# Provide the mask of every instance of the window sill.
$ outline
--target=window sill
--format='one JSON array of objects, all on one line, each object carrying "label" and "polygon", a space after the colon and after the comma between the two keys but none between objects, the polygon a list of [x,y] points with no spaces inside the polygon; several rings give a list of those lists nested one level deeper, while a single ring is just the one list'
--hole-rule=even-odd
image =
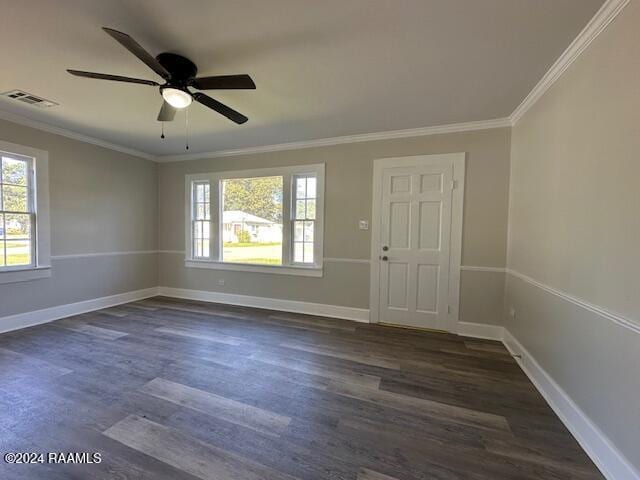
[{"label": "window sill", "polygon": [[0,284],[16,283],[51,277],[51,266],[39,266],[37,267],[18,267],[5,270],[0,269]]},{"label": "window sill", "polygon": [[188,268],[216,269],[218,270],[250,272],[287,275],[291,275],[313,277],[323,277],[323,271],[321,267],[291,266],[267,265],[260,265],[220,262],[204,260],[194,260],[186,259],[184,265]]}]

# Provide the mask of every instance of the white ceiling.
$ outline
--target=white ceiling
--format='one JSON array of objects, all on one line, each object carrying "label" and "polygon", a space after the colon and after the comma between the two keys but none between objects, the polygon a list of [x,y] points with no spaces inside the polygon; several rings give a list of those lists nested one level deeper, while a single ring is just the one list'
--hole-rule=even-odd
[{"label": "white ceiling", "polygon": [[154,0],[2,0],[0,20],[0,91],[22,89],[61,104],[45,110],[0,98],[1,110],[155,155],[184,154],[184,113],[180,112],[166,130],[167,139],[160,140],[160,124],[155,120],[162,100],[154,87],[76,78],[64,72],[69,68],[160,80],[155,74],[100,29],[105,25],[128,33],[154,55],[167,50],[187,56],[198,65],[200,75],[250,73],[258,90],[208,93],[251,118],[247,124],[239,126],[195,103],[189,110],[191,153],[224,150],[324,138],[508,117],[599,8],[603,0]]}]

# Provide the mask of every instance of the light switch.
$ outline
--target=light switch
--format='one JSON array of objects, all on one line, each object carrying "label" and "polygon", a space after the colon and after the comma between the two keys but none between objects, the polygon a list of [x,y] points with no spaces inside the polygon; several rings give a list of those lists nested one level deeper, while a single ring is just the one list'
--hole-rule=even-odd
[{"label": "light switch", "polygon": [[369,222],[366,220],[360,220],[359,223],[359,229],[362,230],[368,230],[369,228]]}]

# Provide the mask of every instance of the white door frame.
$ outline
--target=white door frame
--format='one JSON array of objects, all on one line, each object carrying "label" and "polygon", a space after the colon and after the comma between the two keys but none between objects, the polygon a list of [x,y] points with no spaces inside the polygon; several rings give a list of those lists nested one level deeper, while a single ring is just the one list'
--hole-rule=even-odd
[{"label": "white door frame", "polygon": [[372,210],[371,255],[370,284],[370,323],[379,323],[380,287],[380,254],[382,179],[382,173],[385,168],[417,166],[429,166],[439,161],[448,160],[452,161],[454,188],[452,194],[450,253],[450,266],[447,323],[447,331],[457,334],[459,317],[460,278],[462,247],[462,233],[466,153],[456,153],[425,155],[402,157],[384,158],[374,160],[373,181]]}]

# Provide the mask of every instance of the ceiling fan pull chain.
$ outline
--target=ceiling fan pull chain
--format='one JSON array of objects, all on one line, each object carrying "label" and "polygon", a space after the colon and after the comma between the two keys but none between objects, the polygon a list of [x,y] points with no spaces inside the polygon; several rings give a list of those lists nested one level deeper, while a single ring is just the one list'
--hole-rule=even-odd
[{"label": "ceiling fan pull chain", "polygon": [[164,131],[164,123],[166,122],[161,122],[161,130],[162,128],[161,137],[159,138],[163,139],[165,138]]},{"label": "ceiling fan pull chain", "polygon": [[189,121],[188,116],[189,108],[185,109],[185,114],[186,134],[185,143],[186,145],[186,150],[189,150]]}]

